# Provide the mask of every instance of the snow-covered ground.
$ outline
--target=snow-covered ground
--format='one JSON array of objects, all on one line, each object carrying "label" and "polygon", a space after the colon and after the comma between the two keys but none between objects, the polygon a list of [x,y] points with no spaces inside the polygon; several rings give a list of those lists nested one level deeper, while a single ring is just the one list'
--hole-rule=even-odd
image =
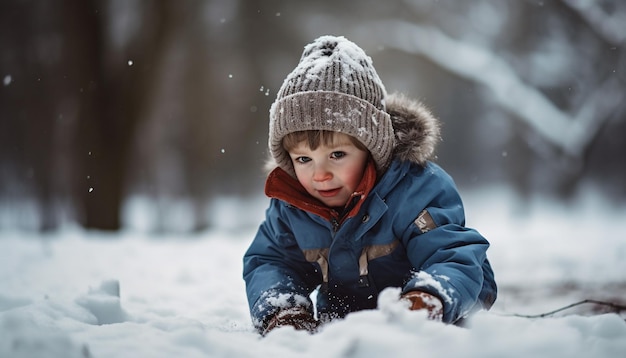
[{"label": "snow-covered ground", "polygon": [[410,312],[396,299],[397,291],[387,290],[381,297],[379,310],[354,313],[344,320],[330,324],[315,336],[287,328],[276,330],[263,339],[253,331],[250,323],[241,272],[242,256],[255,231],[254,227],[237,228],[235,218],[246,218],[246,223],[261,220],[263,212],[258,203],[238,205],[234,201],[221,212],[224,224],[201,234],[156,236],[131,228],[116,235],[69,228],[47,235],[9,231],[0,232],[0,357],[265,357],[269,356],[338,357],[534,357],[618,357],[626,353],[626,313],[597,313],[598,306],[582,305],[546,318],[532,319],[512,316],[541,314],[584,299],[601,299],[626,305],[626,207],[611,207],[591,194],[566,205],[538,199],[526,207],[518,206],[510,193],[502,188],[464,194],[469,225],[477,228],[493,243],[489,253],[501,289],[499,298],[492,311],[476,315],[467,329],[428,321],[421,312]]}]

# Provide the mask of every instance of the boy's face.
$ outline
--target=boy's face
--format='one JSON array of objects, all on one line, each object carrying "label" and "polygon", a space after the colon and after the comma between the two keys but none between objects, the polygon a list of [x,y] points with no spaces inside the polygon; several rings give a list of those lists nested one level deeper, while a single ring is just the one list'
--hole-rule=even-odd
[{"label": "boy's face", "polygon": [[289,152],[295,171],[298,180],[308,193],[330,207],[343,207],[355,191],[362,178],[368,160],[368,152],[360,149],[353,144],[348,135],[337,133],[331,146],[322,144],[316,149],[312,151],[305,140],[301,142]]}]

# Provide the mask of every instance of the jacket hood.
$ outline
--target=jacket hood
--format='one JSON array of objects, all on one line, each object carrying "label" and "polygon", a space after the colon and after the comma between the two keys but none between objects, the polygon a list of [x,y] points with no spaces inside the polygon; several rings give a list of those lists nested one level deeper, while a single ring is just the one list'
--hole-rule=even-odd
[{"label": "jacket hood", "polygon": [[436,159],[435,150],[440,140],[440,122],[422,102],[409,98],[403,94],[393,93],[386,98],[386,110],[391,117],[396,139],[396,144],[394,149],[393,158],[403,161],[410,161],[424,166],[427,161]]},{"label": "jacket hood", "polygon": [[[427,162],[436,158],[435,153],[436,147],[440,140],[440,122],[423,103],[399,93],[392,93],[385,98],[386,112],[390,115],[395,137],[395,143],[393,151],[392,158],[402,161],[409,161],[424,166]],[[269,173],[278,166],[276,160],[270,155],[265,164],[265,170]]]}]

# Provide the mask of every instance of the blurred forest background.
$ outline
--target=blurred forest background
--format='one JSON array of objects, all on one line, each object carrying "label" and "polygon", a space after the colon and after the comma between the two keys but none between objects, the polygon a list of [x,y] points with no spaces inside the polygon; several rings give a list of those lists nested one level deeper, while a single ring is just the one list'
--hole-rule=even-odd
[{"label": "blurred forest background", "polygon": [[269,107],[286,74],[295,67],[305,44],[323,34],[343,35],[360,45],[370,56],[389,92],[400,91],[424,101],[443,122],[443,141],[438,151],[438,162],[453,176],[462,191],[504,184],[514,187],[521,201],[534,195],[548,195],[567,200],[589,185],[597,185],[604,196],[618,203],[626,199],[626,2],[619,0],[434,0],[364,1],[124,0],[2,0],[0,8],[0,229],[55,230],[68,223],[99,230],[120,230],[124,208],[133,197],[146,199],[157,216],[150,229],[160,233],[173,229],[171,223],[181,205],[186,208],[186,231],[209,228],[212,204],[222,196],[258,197],[263,191]]}]

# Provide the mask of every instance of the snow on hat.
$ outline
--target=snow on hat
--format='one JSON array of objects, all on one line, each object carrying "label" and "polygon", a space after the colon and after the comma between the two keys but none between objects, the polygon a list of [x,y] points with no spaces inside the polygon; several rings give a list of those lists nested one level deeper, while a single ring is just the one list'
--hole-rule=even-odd
[{"label": "snow on hat", "polygon": [[386,91],[372,64],[371,58],[358,46],[344,37],[321,36],[305,47],[298,65],[285,79],[270,110],[269,141],[270,152],[277,165],[295,177],[295,173],[289,156],[282,146],[282,139],[289,133],[307,130],[325,130],[345,133],[356,138],[368,148],[379,171],[384,170],[390,161],[395,142],[394,133],[390,117],[385,108]]}]

